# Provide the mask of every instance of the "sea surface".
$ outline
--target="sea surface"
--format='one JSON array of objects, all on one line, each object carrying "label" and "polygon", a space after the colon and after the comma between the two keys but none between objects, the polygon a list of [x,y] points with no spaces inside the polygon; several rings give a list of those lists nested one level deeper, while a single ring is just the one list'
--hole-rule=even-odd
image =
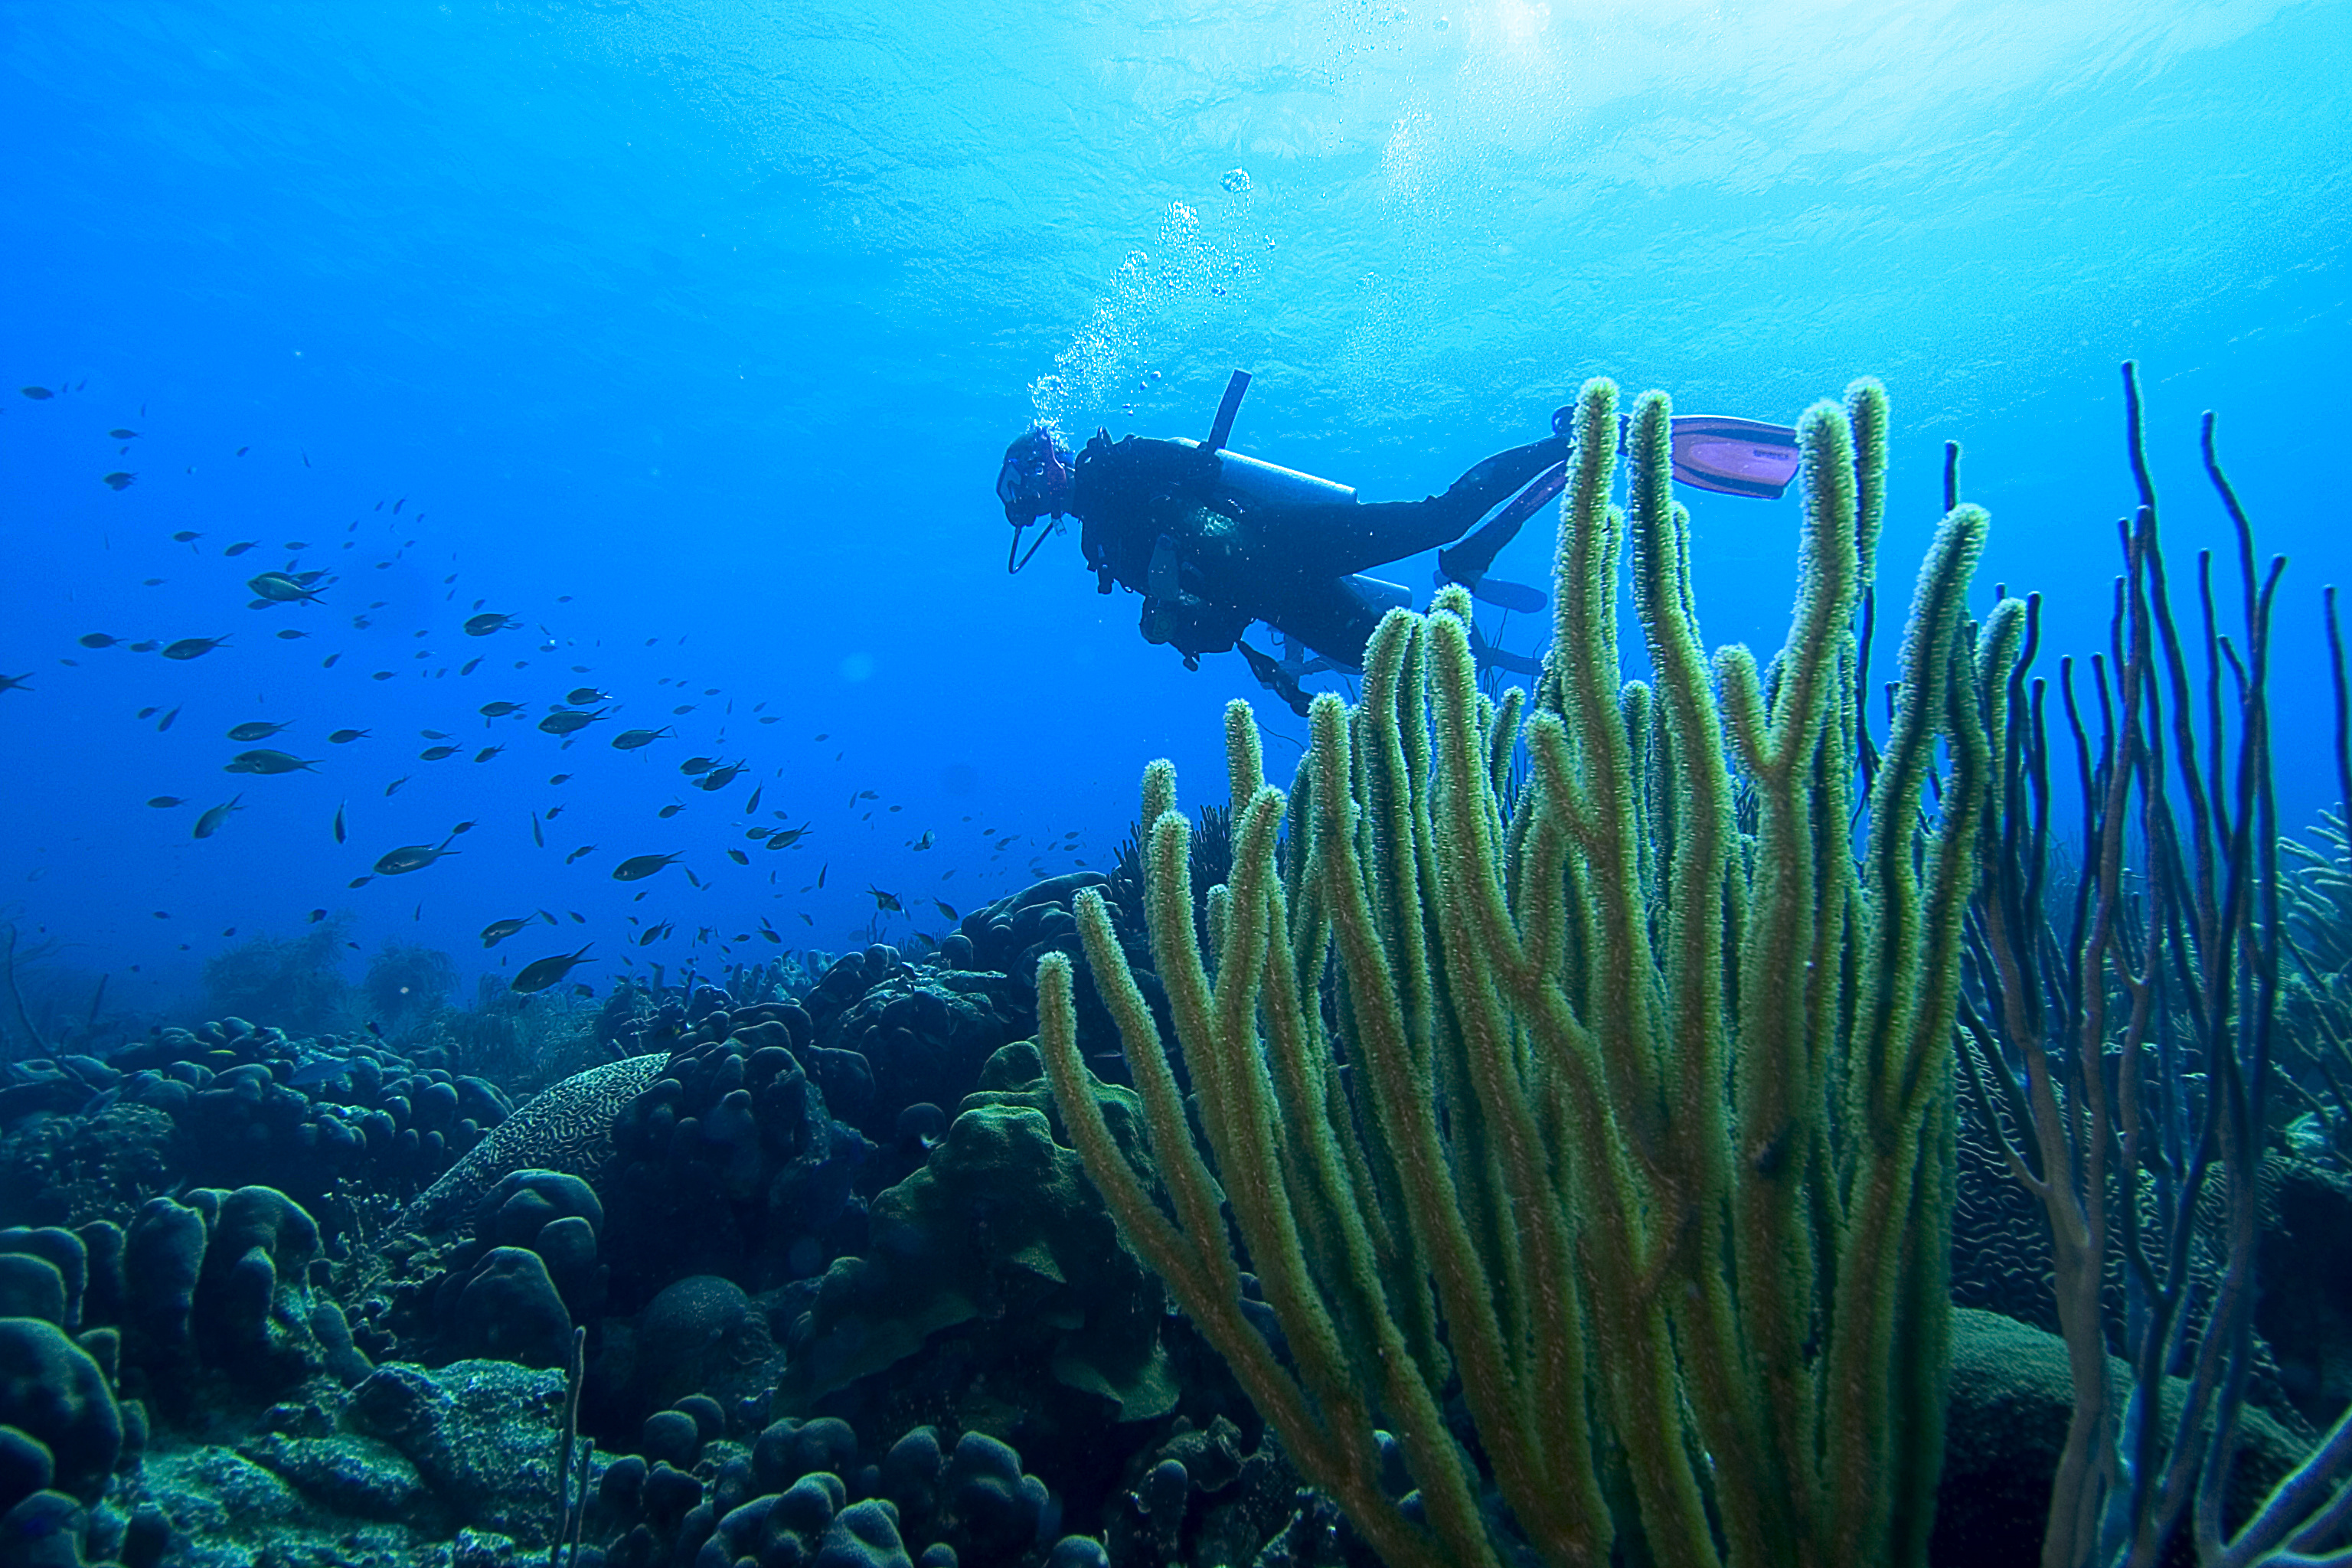
[{"label": "sea surface", "polygon": [[[2284,553],[2273,678],[2282,825],[2295,831],[2336,800],[2320,588],[2350,575],[2352,7],[2332,3],[1832,4],[0,4],[0,900],[40,1008],[78,1012],[95,993],[131,1026],[197,1018],[208,960],[333,921],[353,969],[392,942],[450,954],[460,1002],[533,959],[590,948],[567,988],[887,941],[904,945],[1039,876],[1109,864],[1151,758],[1176,760],[1188,805],[1218,799],[1220,706],[1258,699],[1280,777],[1304,729],[1228,654],[1192,670],[1138,635],[1134,595],[1098,595],[1069,532],[1014,576],[992,484],[1004,443],[1041,418],[1071,434],[1202,435],[1231,371],[1252,372],[1234,447],[1390,500],[1433,493],[1486,453],[1538,437],[1589,375],[1670,391],[1678,409],[1785,423],[1867,374],[1891,391],[1896,459],[1880,572],[1898,606],[1941,510],[1945,442],[1994,528],[1979,589],[2045,594],[2044,658],[2105,647],[2117,521],[2133,508],[2118,363],[2142,365],[2149,450],[2177,580],[2213,549],[2233,606],[2235,545],[2198,465],[2202,410],[2269,554]],[[1706,638],[1776,647],[1788,624],[1798,505],[1692,492],[1694,557]],[[1496,572],[1548,581],[1549,519],[1527,528]],[[1488,637],[1538,652],[1545,619],[1481,612]],[[263,572],[307,579],[316,602],[251,605]],[[310,764],[278,775],[223,771],[255,746]],[[569,741],[537,727],[555,705],[602,715]],[[375,868],[404,846],[449,851],[405,872]],[[1383,570],[1425,600],[1431,560]],[[637,856],[679,858],[640,881],[613,876]],[[743,771],[714,792],[692,759]]]}]

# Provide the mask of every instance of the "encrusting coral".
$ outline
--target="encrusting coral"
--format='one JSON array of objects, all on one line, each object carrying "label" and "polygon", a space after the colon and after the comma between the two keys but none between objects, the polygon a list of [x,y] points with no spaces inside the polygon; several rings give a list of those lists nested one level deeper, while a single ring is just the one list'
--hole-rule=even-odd
[{"label": "encrusting coral", "polygon": [[[1976,628],[1963,605],[1987,514],[1958,505],[1943,520],[1920,575],[1901,653],[1899,698],[1883,752],[1865,724],[1860,620],[1885,500],[1886,399],[1870,381],[1802,420],[1803,560],[1792,631],[1769,670],[1740,647],[1705,659],[1693,611],[1686,512],[1670,499],[1669,403],[1651,393],[1633,406],[1629,506],[1610,504],[1620,435],[1615,385],[1597,379],[1582,390],[1555,575],[1556,636],[1529,716],[1478,694],[1465,595],[1449,588],[1426,617],[1393,611],[1369,647],[1362,702],[1319,697],[1291,796],[1264,784],[1257,730],[1244,704],[1227,710],[1234,868],[1211,896],[1207,960],[1192,921],[1186,825],[1165,763],[1145,774],[1146,896],[1154,956],[1197,1099],[1205,1160],[1099,893],[1077,896],[1079,934],[1143,1098],[1165,1208],[1108,1132],[1079,1056],[1071,962],[1053,952],[1039,964],[1040,1043],[1071,1135],[1125,1234],[1230,1363],[1296,1464],[1397,1568],[1498,1562],[1479,1474],[1443,1415],[1454,1374],[1494,1486],[1529,1547],[1549,1564],[1604,1563],[1628,1540],[1659,1563],[1923,1562],[1941,1450],[1952,1171],[1951,1049],[1961,931],[2023,606],[2005,600]],[[1616,605],[1625,551],[1655,685],[1621,681]],[[1257,1272],[1287,1347],[1287,1364],[1243,1312],[1242,1268]],[[1419,1500],[1408,1509],[1383,1484],[1381,1426],[1394,1430]],[[1532,770],[1515,792],[1510,762],[1523,741]],[[1246,1252],[1228,1247],[1223,1197]]]}]

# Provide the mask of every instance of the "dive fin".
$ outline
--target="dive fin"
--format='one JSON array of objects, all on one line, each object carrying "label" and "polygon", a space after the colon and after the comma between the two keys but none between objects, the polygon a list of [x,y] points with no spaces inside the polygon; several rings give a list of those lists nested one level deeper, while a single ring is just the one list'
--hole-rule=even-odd
[{"label": "dive fin", "polygon": [[1471,629],[1471,641],[1475,660],[1480,668],[1494,668],[1531,679],[1538,678],[1542,674],[1543,663],[1539,658],[1513,653],[1487,642],[1474,624]]},{"label": "dive fin", "polygon": [[1483,575],[1466,584],[1474,598],[1503,609],[1526,614],[1533,614],[1545,608],[1548,603],[1547,595],[1534,586]]},{"label": "dive fin", "polygon": [[1797,472],[1800,455],[1795,429],[1727,416],[1677,416],[1671,419],[1672,478],[1696,489],[1755,499],[1779,499]]}]

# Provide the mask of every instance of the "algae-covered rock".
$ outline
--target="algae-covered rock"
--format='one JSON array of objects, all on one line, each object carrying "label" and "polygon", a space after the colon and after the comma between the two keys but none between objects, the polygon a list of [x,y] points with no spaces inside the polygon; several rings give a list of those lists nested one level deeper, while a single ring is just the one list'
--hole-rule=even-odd
[{"label": "algae-covered rock", "polygon": [[269,1432],[239,1446],[240,1454],[265,1468],[323,1509],[346,1516],[384,1521],[404,1521],[425,1533],[449,1533],[457,1522],[448,1507],[429,1488],[413,1462],[386,1442],[348,1433],[307,1438]]},{"label": "algae-covered rock", "polygon": [[1161,1288],[1123,1245],[1074,1152],[1055,1142],[1047,1113],[1034,1105],[996,1102],[1017,1093],[971,1096],[925,1167],[877,1198],[870,1215],[871,1243],[864,1258],[840,1259],[828,1271],[812,1309],[794,1324],[780,1402],[797,1409],[914,1353],[932,1333],[979,1319],[989,1323],[993,1352],[1016,1361],[1043,1360],[1058,1382],[1108,1400],[1122,1421],[1147,1419],[1172,1408],[1178,1392],[1159,1338]]},{"label": "algae-covered rock", "polygon": [[459,1521],[495,1532],[543,1550],[551,1526],[564,1383],[560,1373],[522,1368],[502,1361],[465,1361],[430,1371],[403,1363],[380,1367],[346,1395],[344,1417],[352,1429],[396,1449]]}]

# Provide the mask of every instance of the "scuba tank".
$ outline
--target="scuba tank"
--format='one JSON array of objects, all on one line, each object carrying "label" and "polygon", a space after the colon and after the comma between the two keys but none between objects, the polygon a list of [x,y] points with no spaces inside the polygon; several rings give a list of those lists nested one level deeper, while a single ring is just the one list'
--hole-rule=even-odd
[{"label": "scuba tank", "polygon": [[1223,483],[1232,493],[1269,504],[1308,506],[1354,505],[1358,496],[1354,489],[1224,449],[1239,405],[1252,379],[1246,371],[1234,370],[1223,396],[1208,439],[1198,444],[1178,438],[1181,445],[1202,447],[1219,456]]},{"label": "scuba tank", "polygon": [[[1218,449],[1222,484],[1231,493],[1267,504],[1311,506],[1355,505],[1359,497],[1356,489],[1230,451]],[[1189,447],[1206,445],[1178,437],[1176,443]]]}]

